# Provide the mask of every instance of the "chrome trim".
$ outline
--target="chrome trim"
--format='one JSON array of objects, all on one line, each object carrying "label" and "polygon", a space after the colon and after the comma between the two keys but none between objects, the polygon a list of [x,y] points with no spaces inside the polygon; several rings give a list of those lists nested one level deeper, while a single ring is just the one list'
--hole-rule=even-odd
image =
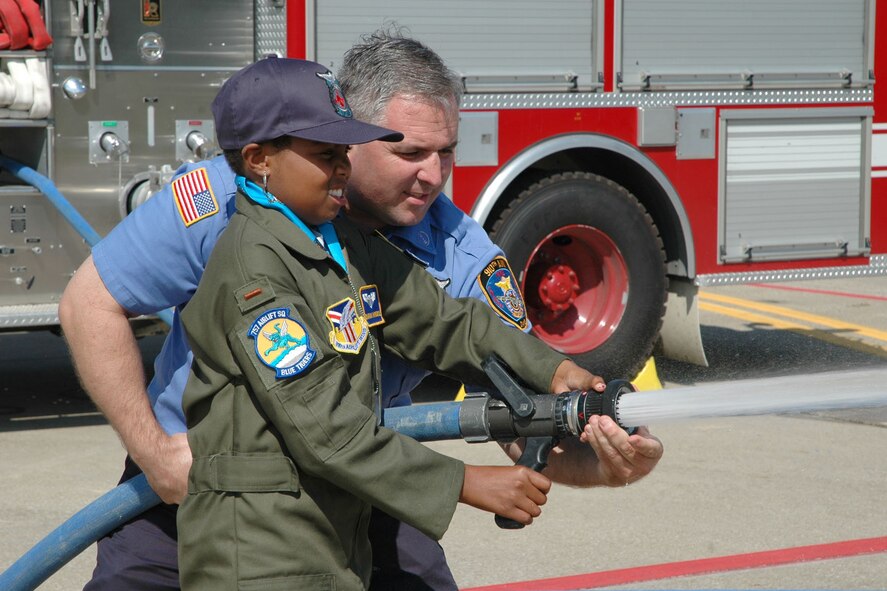
[{"label": "chrome trim", "polygon": [[843,103],[865,103],[874,101],[872,88],[857,89],[808,89],[705,91],[661,92],[568,93],[468,94],[463,96],[461,108],[465,110],[480,109],[535,109],[679,106],[762,105],[793,105]]},{"label": "chrome trim", "polygon": [[255,7],[255,51],[254,55],[256,60],[272,54],[281,57],[286,56],[286,14],[285,3],[272,0],[256,0]]},{"label": "chrome trim", "polygon": [[26,304],[24,305],[18,305],[0,306],[0,329],[5,329],[21,327],[46,326],[53,326],[59,324],[58,310],[58,304]]},{"label": "chrome trim", "polygon": [[[116,66],[103,66],[97,65],[95,68],[96,72],[148,72],[152,73],[159,72],[235,72],[239,68],[224,66],[138,66],[134,65]],[[84,66],[76,65],[54,65],[53,69],[57,71],[82,71],[88,69]]]},{"label": "chrome trim", "polygon": [[887,275],[887,255],[875,255],[870,258],[870,264],[839,267],[775,270],[771,271],[729,273],[700,275],[695,278],[696,285],[702,287],[709,287],[746,284],[751,283],[765,283],[810,280],[883,276]]},{"label": "chrome trim", "polygon": [[864,118],[874,116],[874,107],[867,107],[848,107],[844,108],[836,107],[814,108],[797,109],[793,108],[765,109],[752,110],[748,109],[722,109],[719,116],[724,119],[739,120],[778,119],[799,118],[855,117]]}]

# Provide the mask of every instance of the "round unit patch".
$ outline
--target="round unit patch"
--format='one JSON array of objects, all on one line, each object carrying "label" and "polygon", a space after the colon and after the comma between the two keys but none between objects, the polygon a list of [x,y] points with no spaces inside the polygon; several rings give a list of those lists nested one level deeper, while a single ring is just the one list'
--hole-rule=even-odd
[{"label": "round unit patch", "polygon": [[316,351],[310,348],[308,335],[303,325],[298,321],[289,317],[289,308],[277,308],[265,312],[254,321],[248,332],[249,337],[255,339],[255,349],[257,357],[266,365],[274,369],[278,378],[293,377],[306,369],[316,356]]}]

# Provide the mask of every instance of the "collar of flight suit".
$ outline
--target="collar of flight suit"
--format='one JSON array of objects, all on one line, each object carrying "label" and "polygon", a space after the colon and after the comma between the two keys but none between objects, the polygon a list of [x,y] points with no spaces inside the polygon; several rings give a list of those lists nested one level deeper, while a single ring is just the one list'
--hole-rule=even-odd
[{"label": "collar of flight suit", "polygon": [[324,260],[329,256],[322,246],[313,240],[281,213],[255,203],[245,196],[242,192],[238,191],[236,198],[236,210],[250,219],[264,229],[281,243],[304,256],[314,260]]}]

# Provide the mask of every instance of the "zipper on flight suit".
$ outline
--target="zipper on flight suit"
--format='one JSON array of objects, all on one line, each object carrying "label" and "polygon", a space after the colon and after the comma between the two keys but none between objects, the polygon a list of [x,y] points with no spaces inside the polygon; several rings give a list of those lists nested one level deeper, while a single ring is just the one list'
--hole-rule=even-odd
[{"label": "zipper on flight suit", "polygon": [[372,362],[373,404],[376,421],[377,426],[381,425],[382,419],[381,372],[381,364],[380,355],[375,338],[370,327],[365,318],[365,311],[356,289],[352,281],[350,272],[345,271],[347,280],[361,317],[366,324],[368,332],[368,338],[371,352]]},{"label": "zipper on flight suit", "polygon": [[347,267],[347,261],[345,266],[340,265],[331,254],[327,247],[316,241],[317,244],[325,251],[327,258],[331,260],[333,269],[340,269],[344,274],[351,291],[356,306],[360,316],[366,325],[368,332],[368,337],[371,356],[373,393],[373,410],[376,417],[376,423],[378,427],[382,422],[381,370],[381,366],[380,351],[375,338],[369,325],[366,320],[365,311],[357,290],[353,283],[351,274]]}]

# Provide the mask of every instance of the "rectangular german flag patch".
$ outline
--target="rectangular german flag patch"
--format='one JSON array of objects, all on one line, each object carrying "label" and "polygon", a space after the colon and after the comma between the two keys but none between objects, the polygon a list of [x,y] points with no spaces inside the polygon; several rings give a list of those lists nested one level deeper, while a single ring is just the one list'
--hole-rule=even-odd
[{"label": "rectangular german flag patch", "polygon": [[219,211],[217,202],[212,191],[205,168],[199,168],[180,177],[172,182],[172,189],[175,202],[181,217],[186,227]]}]

